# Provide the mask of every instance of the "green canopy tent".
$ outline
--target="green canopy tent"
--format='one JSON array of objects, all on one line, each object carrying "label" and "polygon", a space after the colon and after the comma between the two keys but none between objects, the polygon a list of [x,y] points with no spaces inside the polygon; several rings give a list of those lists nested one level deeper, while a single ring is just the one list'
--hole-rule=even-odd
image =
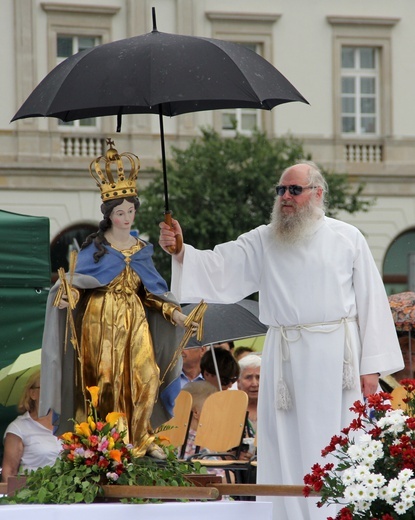
[{"label": "green canopy tent", "polygon": [[[0,365],[0,369],[14,362],[19,355],[40,348],[43,331],[46,302],[51,280],[50,263],[49,218],[17,214],[0,210]],[[17,415],[16,406],[6,407],[0,406],[0,439],[2,440],[4,431],[8,424]],[[2,457],[3,445],[0,441],[0,461]]]}]

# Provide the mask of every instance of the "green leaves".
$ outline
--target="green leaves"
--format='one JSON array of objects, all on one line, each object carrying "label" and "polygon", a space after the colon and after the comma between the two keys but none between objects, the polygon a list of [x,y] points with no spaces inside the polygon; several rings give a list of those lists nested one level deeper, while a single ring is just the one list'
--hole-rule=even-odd
[{"label": "green leaves", "polygon": [[[34,503],[45,504],[91,503],[102,495],[101,483],[108,483],[103,481],[97,466],[73,466],[58,458],[53,467],[40,468],[27,476],[26,487],[21,489],[12,497],[0,497],[0,504]],[[127,485],[188,486],[192,485],[185,477],[190,474],[207,472],[198,464],[184,463],[178,461],[174,452],[170,448],[167,460],[162,462],[157,462],[147,457],[135,459],[128,466],[126,472],[122,474],[115,485]],[[138,500],[131,499],[132,503]],[[138,501],[143,502],[143,498]]]}]

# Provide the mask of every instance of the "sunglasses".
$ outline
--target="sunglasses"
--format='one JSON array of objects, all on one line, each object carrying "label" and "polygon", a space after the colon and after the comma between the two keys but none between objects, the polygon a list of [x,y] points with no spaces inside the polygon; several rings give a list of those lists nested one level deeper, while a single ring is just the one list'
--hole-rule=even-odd
[{"label": "sunglasses", "polygon": [[287,190],[288,190],[291,195],[296,196],[300,195],[303,191],[303,190],[310,189],[314,189],[317,187],[315,186],[305,186],[305,187],[298,185],[289,185],[287,186],[283,185],[280,185],[276,186],[276,192],[278,196],[283,196]]},{"label": "sunglasses", "polygon": [[230,384],[234,384],[238,379],[237,377],[229,378],[224,377],[222,378],[221,379],[221,384],[224,386],[228,386]]}]

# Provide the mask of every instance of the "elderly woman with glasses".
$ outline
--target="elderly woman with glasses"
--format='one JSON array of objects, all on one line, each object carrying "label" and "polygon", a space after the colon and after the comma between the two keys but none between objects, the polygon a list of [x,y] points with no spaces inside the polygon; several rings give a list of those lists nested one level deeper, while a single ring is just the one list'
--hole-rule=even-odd
[{"label": "elderly woman with glasses", "polygon": [[1,476],[2,482],[7,482],[8,477],[15,476],[26,470],[30,471],[48,465],[53,465],[61,450],[61,442],[53,435],[51,413],[43,417],[38,416],[39,393],[40,387],[40,371],[38,371],[29,378],[22,395],[17,409],[21,414],[8,426],[4,435],[4,453]]}]

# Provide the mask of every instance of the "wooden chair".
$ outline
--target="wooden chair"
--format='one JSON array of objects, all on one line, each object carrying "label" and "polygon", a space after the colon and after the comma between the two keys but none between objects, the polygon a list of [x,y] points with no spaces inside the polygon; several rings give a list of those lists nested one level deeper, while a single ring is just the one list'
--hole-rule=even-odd
[{"label": "wooden chair", "polygon": [[[247,462],[238,460],[242,442],[247,415],[248,396],[245,392],[238,390],[225,390],[210,395],[204,403],[195,437],[196,453],[191,459],[193,461],[197,460],[206,467],[224,469],[228,481],[230,481],[230,471],[234,471],[236,478],[239,471],[247,469]],[[200,453],[201,448],[207,449],[209,453]],[[230,454],[229,450],[236,450]]]},{"label": "wooden chair", "polygon": [[392,409],[396,410],[397,409],[402,409],[405,413],[407,409],[407,405],[404,401],[405,398],[407,398],[407,392],[403,386],[398,386],[392,390],[391,395],[392,396],[391,405]]},{"label": "wooden chair", "polygon": [[162,426],[168,426],[172,428],[160,431],[157,435],[160,438],[165,436],[168,440],[162,439],[159,441],[166,445],[171,445],[176,448],[181,448],[180,457],[183,459],[191,418],[193,402],[192,395],[183,389],[178,395],[176,399],[173,414],[174,412],[174,417],[167,422]]}]

